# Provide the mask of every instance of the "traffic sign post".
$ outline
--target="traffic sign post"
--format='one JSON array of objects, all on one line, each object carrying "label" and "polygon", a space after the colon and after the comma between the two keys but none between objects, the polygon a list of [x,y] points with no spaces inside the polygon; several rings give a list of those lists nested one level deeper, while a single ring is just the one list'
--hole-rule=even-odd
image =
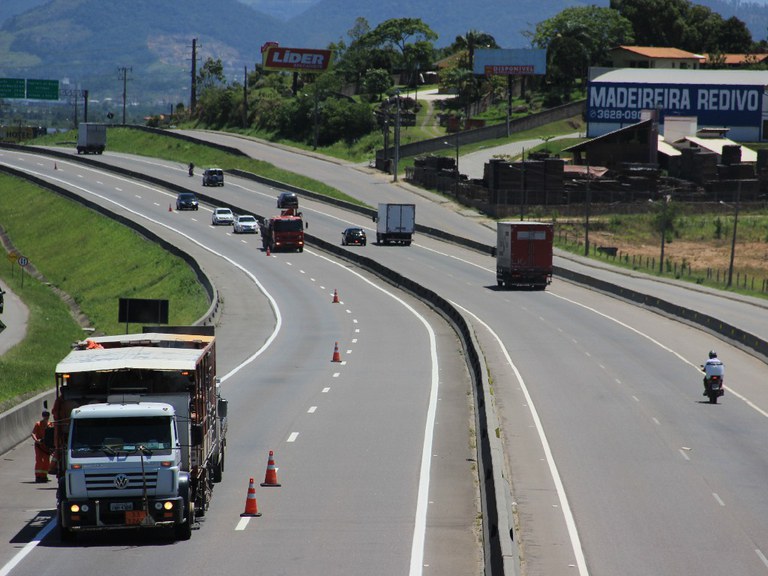
[{"label": "traffic sign post", "polygon": [[23,256],[19,256],[18,259],[18,264],[22,267],[21,282],[21,286],[23,289],[24,281],[24,275],[23,271],[25,267],[29,264],[29,261],[27,257]]},{"label": "traffic sign post", "polygon": [[49,100],[59,100],[59,80],[49,80],[27,79],[26,84],[26,99]]},{"label": "traffic sign post", "polygon": [[0,98],[5,99],[25,99],[25,79],[11,78],[0,78]]}]

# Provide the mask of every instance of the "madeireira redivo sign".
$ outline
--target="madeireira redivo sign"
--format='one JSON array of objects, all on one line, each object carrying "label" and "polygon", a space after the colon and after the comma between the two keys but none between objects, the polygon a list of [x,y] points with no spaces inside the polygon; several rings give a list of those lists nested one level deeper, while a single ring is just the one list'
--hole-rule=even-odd
[{"label": "madeireira redivo sign", "polygon": [[321,72],[327,70],[330,65],[332,57],[332,51],[319,49],[291,48],[276,46],[267,46],[263,53],[263,69],[277,71],[290,71]]}]

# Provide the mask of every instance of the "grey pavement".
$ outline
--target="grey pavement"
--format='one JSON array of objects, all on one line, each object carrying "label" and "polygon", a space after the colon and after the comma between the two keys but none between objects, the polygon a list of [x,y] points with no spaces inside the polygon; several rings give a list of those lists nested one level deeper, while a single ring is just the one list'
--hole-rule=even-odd
[{"label": "grey pavement", "polygon": [[26,334],[29,313],[27,308],[19,297],[19,296],[12,292],[5,283],[0,280],[0,290],[5,290],[4,301],[4,311],[0,318],[5,325],[5,329],[0,332],[0,355],[4,354],[14,346],[23,340]]},{"label": "grey pavement", "polygon": [[[502,156],[518,157],[526,151],[545,143],[543,138],[534,139],[512,142],[499,146],[491,147],[473,152],[465,155],[459,155],[459,170],[461,174],[465,174],[471,179],[482,179],[484,174],[484,168],[485,164],[495,157]],[[575,138],[583,136],[582,134],[575,133],[558,136],[548,140],[553,141],[565,138]]]}]

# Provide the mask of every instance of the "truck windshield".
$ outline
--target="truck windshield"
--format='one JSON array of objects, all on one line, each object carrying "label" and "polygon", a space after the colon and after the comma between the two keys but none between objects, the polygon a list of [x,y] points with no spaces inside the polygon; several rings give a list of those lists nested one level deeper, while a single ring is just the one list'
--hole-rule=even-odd
[{"label": "truck windshield", "polygon": [[95,418],[77,419],[73,421],[70,445],[72,458],[101,456],[105,454],[112,456],[142,452],[146,455],[169,455],[172,448],[172,418],[165,416],[154,417],[131,417],[99,419]]},{"label": "truck windshield", "polygon": [[298,232],[303,230],[302,221],[303,220],[297,219],[293,220],[275,220],[273,226],[275,231],[284,232]]}]

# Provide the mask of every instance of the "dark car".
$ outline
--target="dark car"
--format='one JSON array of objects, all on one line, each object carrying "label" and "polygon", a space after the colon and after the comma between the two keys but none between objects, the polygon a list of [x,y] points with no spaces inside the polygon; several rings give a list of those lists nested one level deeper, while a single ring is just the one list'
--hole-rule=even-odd
[{"label": "dark car", "polygon": [[297,194],[290,192],[283,192],[278,196],[277,203],[277,208],[283,209],[292,208],[298,208],[299,203]]},{"label": "dark car", "polygon": [[366,233],[362,228],[354,227],[346,228],[342,233],[342,245],[356,245],[365,246],[367,241]]},{"label": "dark car", "polygon": [[183,210],[198,210],[198,201],[196,197],[193,193],[184,192],[178,194],[176,201],[176,209],[180,211]]},{"label": "dark car", "polygon": [[224,182],[224,174],[222,170],[218,168],[209,168],[204,171],[202,178],[202,182],[203,186],[223,186]]}]

